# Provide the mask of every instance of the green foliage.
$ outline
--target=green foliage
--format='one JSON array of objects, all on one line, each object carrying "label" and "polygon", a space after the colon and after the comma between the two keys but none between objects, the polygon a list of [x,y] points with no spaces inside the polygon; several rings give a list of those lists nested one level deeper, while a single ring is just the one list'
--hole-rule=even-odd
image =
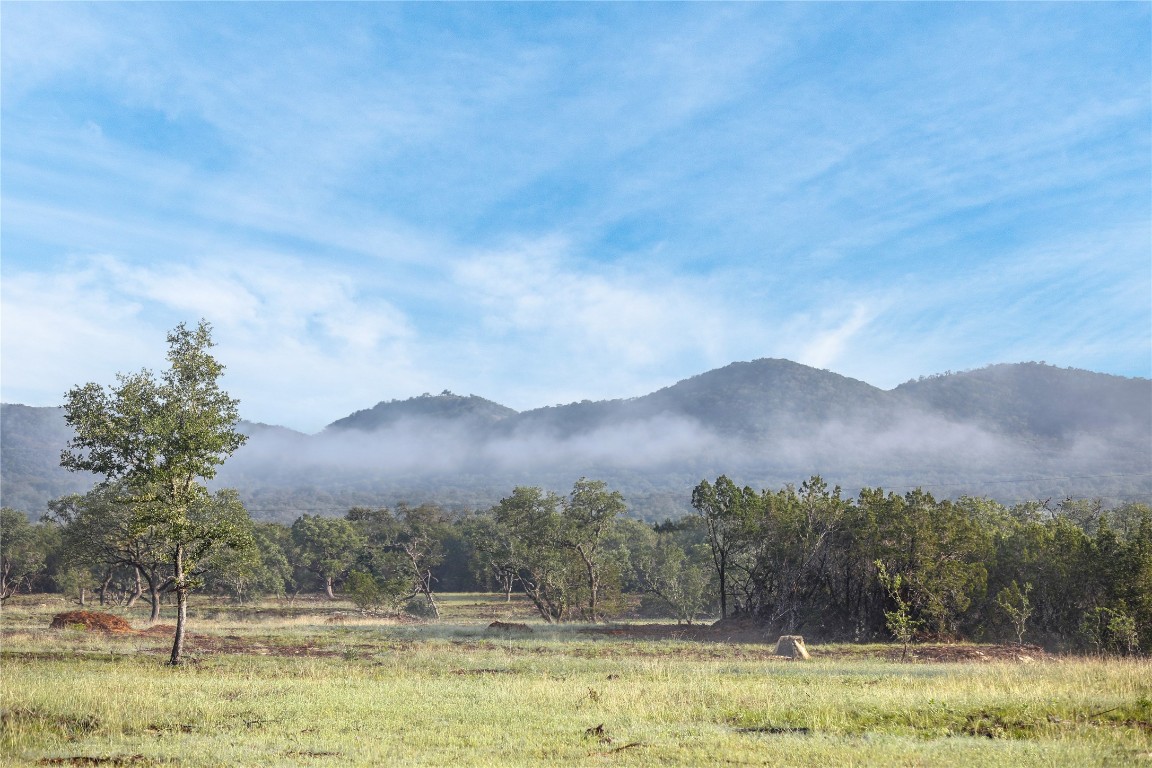
[{"label": "green foliage", "polygon": [[1139,636],[1134,618],[1125,610],[1126,606],[1111,607],[1096,607],[1085,614],[1080,627],[1082,635],[1091,648],[1099,655],[1133,655],[1139,650]]},{"label": "green foliage", "polygon": [[423,595],[416,595],[404,603],[403,612],[408,615],[416,618],[425,619],[440,619],[439,608],[429,599]]},{"label": "green foliage", "polygon": [[90,566],[73,565],[58,571],[53,577],[59,591],[67,597],[74,600],[82,606],[86,605],[87,601],[98,587],[100,578],[100,571]]},{"label": "green foliage", "polygon": [[13,509],[5,507],[0,510],[0,600],[6,600],[23,587],[27,587],[35,577],[44,571],[47,565],[47,553],[42,534],[38,527],[32,525],[24,514]]},{"label": "green foliage", "polygon": [[436,505],[422,505],[415,508],[401,503],[394,513],[385,508],[376,509],[352,508],[345,517],[362,537],[364,542],[359,560],[378,580],[396,585],[392,591],[410,598],[420,595],[434,618],[439,618],[439,608],[436,600],[435,571],[445,559],[445,543],[455,536],[446,514]]},{"label": "green foliage", "polygon": [[602,592],[619,593],[620,562],[613,563],[613,553],[606,544],[612,537],[618,520],[627,510],[621,493],[608,490],[604,482],[581,478],[574,485],[567,502],[562,506],[560,543],[577,555],[583,567],[585,579],[581,612],[585,619],[595,621],[600,619]]},{"label": "green foliage", "polygon": [[503,567],[514,571],[518,583],[546,622],[552,623],[566,620],[583,582],[582,568],[573,551],[564,545],[565,525],[560,513],[562,502],[560,497],[536,487],[518,487],[492,509],[493,522],[503,533],[498,552]]},{"label": "green foliage", "polygon": [[172,567],[169,538],[165,529],[154,521],[149,505],[130,501],[132,494],[119,483],[103,483],[84,495],[76,494],[51,501],[47,519],[59,525],[61,532],[62,564],[64,568],[93,566],[110,571],[124,568],[130,569],[146,583],[152,608],[151,620],[155,621],[159,616],[161,592],[172,582]]},{"label": "green foliage", "polygon": [[250,522],[234,491],[220,491],[210,496],[203,482],[215,476],[218,466],[247,440],[237,429],[239,404],[218,386],[224,367],[208,352],[213,345],[210,325],[202,320],[194,330],[181,323],[168,336],[168,367],[158,380],[149,370],[117,375],[117,384],[106,388],[93,382],[73,388],[66,394],[65,420],[75,433],[61,457],[61,465],[69,470],[92,472],[104,478],[95,493],[119,495],[115,508],[129,508],[134,527],[146,527],[170,557],[172,588],[178,597],[177,625],[170,663],[179,663],[183,640],[188,593],[200,583],[202,568],[218,546],[239,550],[252,546]]},{"label": "green foliage", "polygon": [[1022,645],[1027,626],[1027,622],[1034,610],[1028,596],[1032,589],[1031,583],[1025,583],[1023,590],[1014,579],[1009,586],[1001,590],[997,597],[997,604],[1010,620],[1015,631],[1018,645]]},{"label": "green foliage", "polygon": [[740,488],[726,476],[720,475],[714,485],[704,480],[692,490],[692,505],[706,528],[714,566],[718,581],[719,598],[722,618],[729,615],[729,597],[734,590],[732,582],[740,574],[750,575],[752,571],[750,560],[753,556],[752,549],[756,541],[755,520],[759,501],[751,487]]},{"label": "green foliage", "polygon": [[627,509],[620,493],[609,490],[604,482],[580,478],[567,499],[535,487],[517,487],[488,513],[469,522],[469,535],[476,547],[476,569],[494,579],[508,595],[516,585],[527,595],[546,622],[558,622],[578,617],[595,622],[618,608],[629,556],[619,520]]},{"label": "green foliage", "polygon": [[[371,577],[383,594],[373,605],[398,607],[415,598],[412,608],[436,617],[445,580],[494,587],[509,600],[521,590],[546,622],[601,619],[622,609],[624,593],[642,593],[644,613],[691,623],[716,612],[755,617],[781,633],[800,633],[823,640],[996,638],[1008,635],[1058,649],[1134,654],[1152,646],[1152,509],[1137,503],[1110,510],[1097,503],[1026,503],[1010,508],[979,496],[940,501],[920,488],[901,494],[865,487],[854,500],[815,476],[798,485],[758,491],[722,476],[693,488],[694,514],[651,527],[626,518],[623,497],[604,482],[580,478],[566,498],[537,487],[519,486],[486,512],[449,514],[435,505],[351,508],[343,520],[304,514],[290,527],[265,523],[251,530],[233,495],[204,496],[188,507],[185,550],[186,582],[245,600],[258,594],[279,595],[323,587],[334,599],[341,583],[347,596],[364,591],[346,581],[354,571]],[[175,581],[168,526],[157,508],[160,494],[121,482],[106,482],[89,494],[56,500],[50,519],[60,525],[30,527],[46,536],[37,549],[63,588],[124,595],[134,573],[148,583],[154,606]],[[235,530],[201,551],[190,545],[196,530],[227,532],[229,518]],[[8,547],[29,525],[15,520]],[[86,563],[90,573],[70,570]]]},{"label": "green foliage", "polygon": [[754,524],[758,539],[753,577],[754,591],[746,590],[744,601],[747,611],[756,613],[790,634],[823,608],[815,598],[821,584],[829,578],[834,559],[829,556],[832,545],[842,527],[850,501],[842,498],[840,487],[829,488],[820,476],[813,476],[797,489],[789,484],[776,493],[762,492]]},{"label": "green foliage", "polygon": [[364,538],[348,520],[321,517],[306,514],[297,519],[291,529],[293,541],[298,550],[302,565],[321,579],[326,593],[330,599],[334,599],[334,587],[337,581],[342,580],[355,562],[360,551],[364,545]]},{"label": "green foliage", "polygon": [[379,609],[385,601],[385,591],[372,574],[362,571],[351,571],[344,585],[344,595],[351,600],[362,613]]},{"label": "green foliage", "polygon": [[895,606],[894,610],[884,612],[886,627],[895,639],[902,644],[902,658],[906,658],[909,646],[923,622],[913,617],[911,604],[905,598],[903,593],[904,589],[902,574],[890,574],[882,561],[877,560],[875,564],[877,571],[877,577]]},{"label": "green foliage", "polygon": [[678,621],[690,624],[716,605],[714,587],[710,572],[711,568],[710,552],[707,544],[700,541],[700,532],[694,525],[659,530],[636,522],[631,528],[628,544],[638,589],[651,595],[659,601],[665,615],[670,615]]},{"label": "green foliage", "polygon": [[65,420],[76,432],[60,459],[65,469],[90,471],[110,481],[123,479],[135,493],[162,501],[161,510],[174,515],[173,524],[179,524],[180,507],[205,491],[198,481],[214,478],[218,466],[248,439],[236,430],[238,402],[218,387],[218,380],[225,368],[207,352],[213,345],[210,325],[202,320],[194,331],[181,324],[168,335],[168,368],[158,381],[150,371],[117,375],[118,384],[106,388],[92,382],[72,389],[66,395]]},{"label": "green foliage", "polygon": [[255,595],[281,596],[285,594],[287,587],[292,581],[292,570],[280,540],[282,527],[276,524],[260,523],[252,526],[252,546],[223,548],[216,552],[207,571],[207,587],[229,593],[240,603]]}]

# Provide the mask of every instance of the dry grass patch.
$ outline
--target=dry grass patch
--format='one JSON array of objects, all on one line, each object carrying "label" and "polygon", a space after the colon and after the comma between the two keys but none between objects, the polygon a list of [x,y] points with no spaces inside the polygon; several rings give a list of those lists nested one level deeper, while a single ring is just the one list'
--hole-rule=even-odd
[{"label": "dry grass patch", "polygon": [[1141,765],[1152,749],[1152,664],[1146,661],[1103,661],[1038,657],[1031,665],[1010,659],[899,664],[882,657],[890,648],[811,647],[811,662],[775,659],[773,644],[585,632],[586,627],[526,622],[532,633],[489,633],[490,620],[401,625],[369,621],[330,625],[331,605],[317,603],[311,613],[256,612],[250,622],[236,609],[193,622],[192,663],[173,669],[163,666],[157,639],[145,634],[119,635],[48,631],[43,611],[37,628],[6,606],[0,629],[0,762],[6,765],[87,764],[75,760],[133,760],[142,765],[170,762],[191,768],[225,765],[433,766],[732,765],[978,766]]}]

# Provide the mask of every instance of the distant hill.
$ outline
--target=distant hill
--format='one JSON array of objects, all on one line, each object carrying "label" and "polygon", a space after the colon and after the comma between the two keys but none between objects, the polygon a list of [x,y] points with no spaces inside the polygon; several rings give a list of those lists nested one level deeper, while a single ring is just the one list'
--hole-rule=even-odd
[{"label": "distant hill", "polygon": [[739,362],[695,376],[645,396],[631,399],[594,402],[589,401],[528,411],[502,424],[502,428],[544,427],[559,435],[586,433],[620,421],[639,421],[661,416],[689,419],[725,436],[752,439],[762,438],[798,423],[824,423],[836,420],[873,420],[892,415],[892,403],[884,391],[860,381],[786,360],[761,359],[750,362]]},{"label": "distant hill", "polygon": [[62,408],[40,408],[14,404],[2,404],[0,408],[0,501],[5,506],[29,512],[37,519],[46,509],[46,503],[49,499],[75,492],[83,492],[92,486],[95,478],[87,473],[72,473],[59,466],[60,455],[72,435],[64,420]]},{"label": "distant hill", "polygon": [[1074,369],[1063,369],[1035,362],[1010,365],[995,365],[972,371],[923,378],[900,385],[893,391],[924,409],[939,413],[954,421],[977,423],[1002,433],[1062,439],[1079,435],[1130,431],[1134,437],[1146,439],[1152,434],[1152,398],[1148,380],[1115,376]]},{"label": "distant hill", "polygon": [[[1010,503],[1031,498],[1100,497],[1109,502],[1152,499],[1152,382],[1030,362],[920,378],[886,391],[847,377],[784,360],[766,359],[730,364],[637,398],[583,402],[519,412],[478,396],[446,393],[384,402],[338,419],[315,436],[263,424],[241,424],[250,441],[223,467],[217,483],[238,488],[255,517],[289,521],[303,512],[341,514],[350,506],[433,501],[455,508],[487,507],[520,483],[566,491],[579,476],[602,478],[625,493],[635,514],[655,520],[687,512],[691,486],[724,472],[755,487],[773,487],[818,473],[851,493],[866,485],[902,491],[919,484],[940,496],[989,495]],[[61,471],[57,459],[69,436],[59,409],[4,404],[0,421],[0,489],[4,504],[38,515],[50,497],[87,488],[93,479]]]},{"label": "distant hill", "polygon": [[463,397],[444,390],[439,396],[424,395],[403,401],[395,400],[379,403],[370,409],[362,410],[333,422],[325,429],[332,430],[354,429],[364,431],[372,431],[391,426],[406,420],[436,420],[477,427],[488,426],[516,414],[515,410],[474,395]]}]

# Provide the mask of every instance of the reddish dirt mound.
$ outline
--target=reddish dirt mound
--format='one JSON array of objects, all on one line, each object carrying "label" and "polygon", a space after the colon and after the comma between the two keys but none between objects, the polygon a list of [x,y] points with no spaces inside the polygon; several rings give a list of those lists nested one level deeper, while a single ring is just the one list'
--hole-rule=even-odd
[{"label": "reddish dirt mound", "polygon": [[175,626],[171,625],[166,625],[156,624],[137,631],[137,634],[147,637],[169,637],[173,635],[175,631]]},{"label": "reddish dirt mound", "polygon": [[130,633],[134,631],[130,624],[120,617],[105,613],[82,611],[73,611],[57,614],[53,619],[50,625],[50,629],[58,629],[81,628],[88,631],[95,631],[109,633]]},{"label": "reddish dirt mound", "polygon": [[497,620],[488,625],[488,629],[493,631],[514,632],[530,633],[533,631],[531,627],[523,623],[510,623]]}]

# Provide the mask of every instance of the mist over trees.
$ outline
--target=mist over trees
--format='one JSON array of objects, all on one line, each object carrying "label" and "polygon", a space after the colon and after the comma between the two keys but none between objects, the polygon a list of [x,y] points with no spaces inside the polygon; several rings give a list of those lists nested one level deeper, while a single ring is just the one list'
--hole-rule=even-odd
[{"label": "mist over trees", "polygon": [[[987,496],[1010,505],[1027,499],[1102,498],[1110,505],[1152,499],[1152,382],[1028,363],[923,378],[886,391],[852,379],[783,360],[760,360],[709,371],[643,397],[548,407],[520,413],[474,395],[437,394],[384,402],[337,420],[315,436],[271,425],[241,423],[248,440],[222,470],[215,484],[235,488],[254,518],[289,523],[302,514],[337,516],[354,506],[379,507],[419,498],[454,511],[490,507],[517,484],[562,490],[577,476],[600,478],[629,498],[630,515],[653,522],[676,518],[692,510],[685,490],[703,477],[738,474],[755,487],[775,487],[818,471],[852,493],[879,485],[903,492],[920,486],[940,497]],[[1,474],[5,503],[38,518],[49,499],[86,489],[93,480],[70,475],[56,466],[59,445],[71,436],[58,410],[4,404]]]}]

